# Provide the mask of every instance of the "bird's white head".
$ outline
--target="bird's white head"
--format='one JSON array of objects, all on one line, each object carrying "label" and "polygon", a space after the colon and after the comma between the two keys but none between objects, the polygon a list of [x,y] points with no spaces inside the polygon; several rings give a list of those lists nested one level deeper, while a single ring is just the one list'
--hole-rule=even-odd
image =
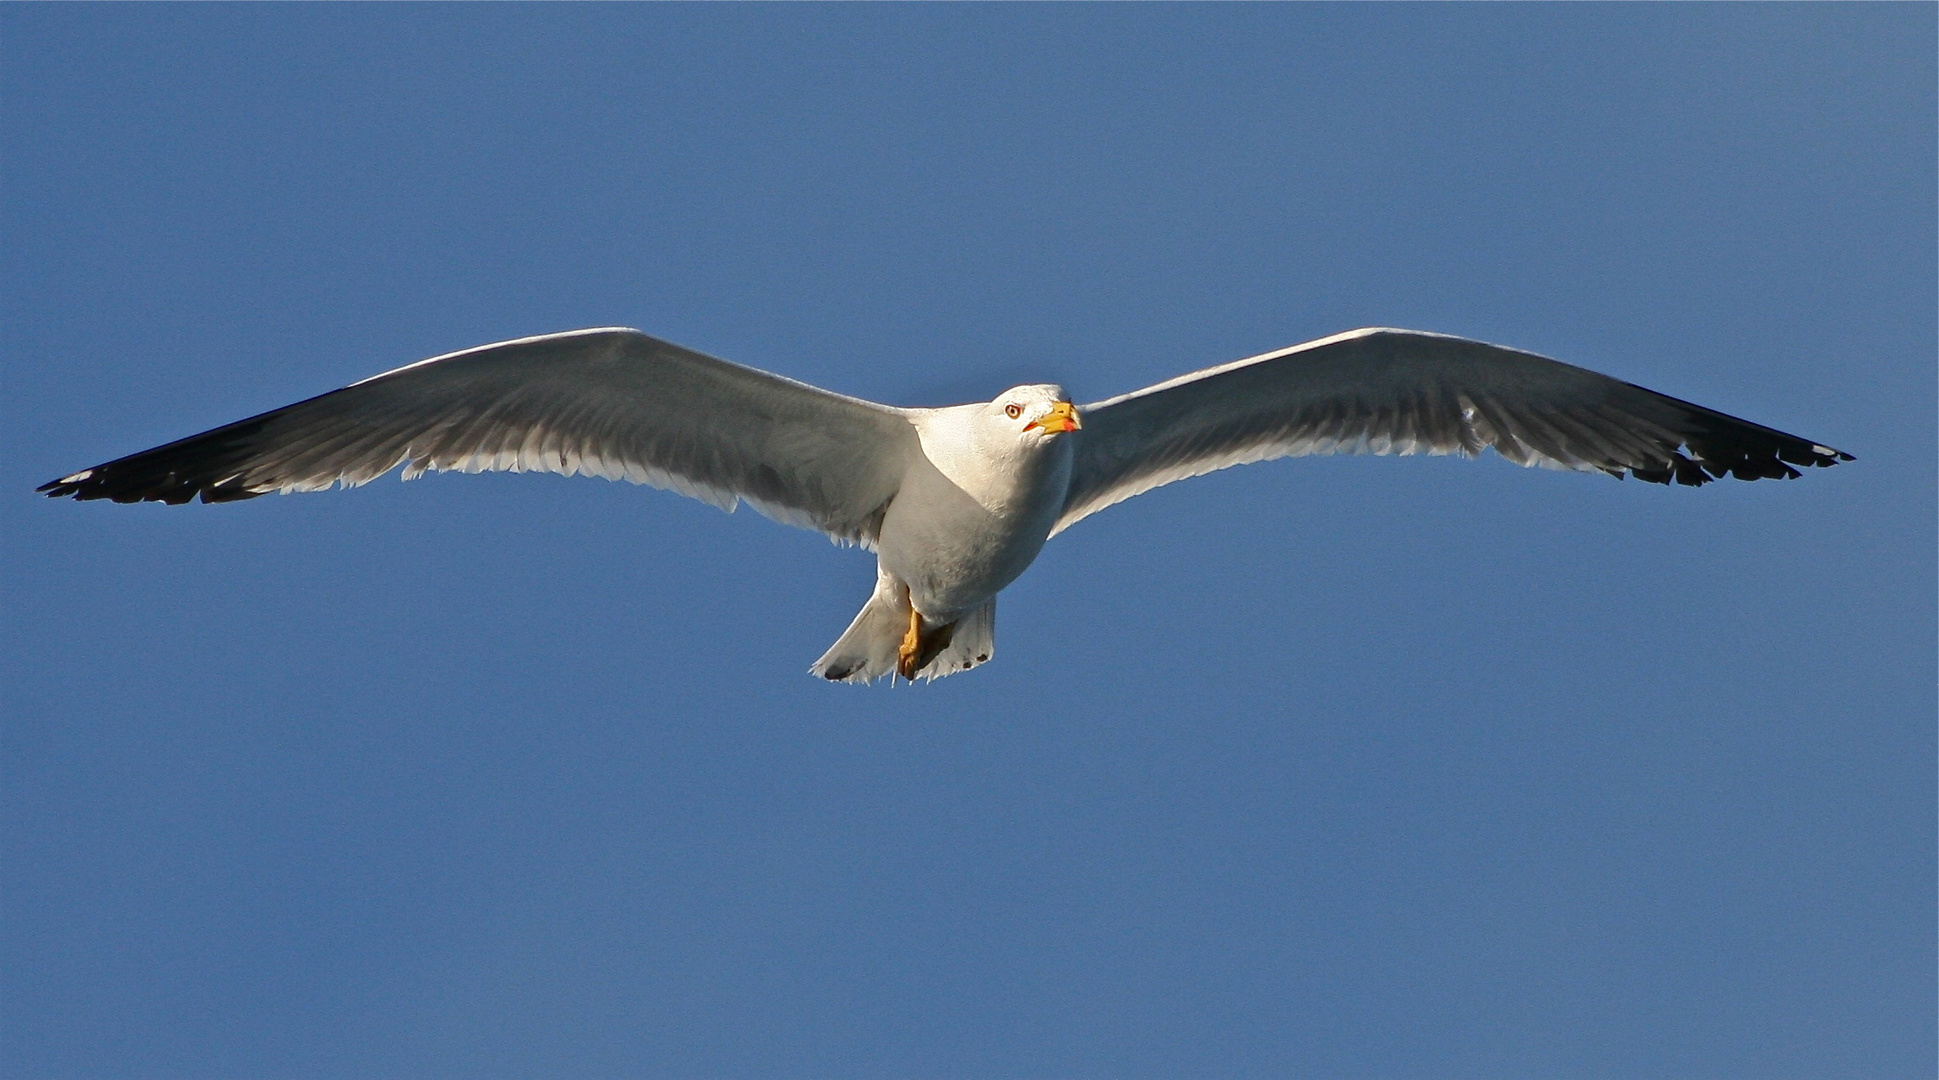
[{"label": "bird's white head", "polygon": [[1053,384],[1030,384],[1010,388],[984,407],[986,422],[1011,433],[1018,441],[1039,442],[1082,428],[1076,408],[1066,397],[1063,389]]},{"label": "bird's white head", "polygon": [[1082,426],[1078,412],[1058,385],[1034,384],[1011,388],[988,402],[910,412],[926,457],[952,482],[990,509],[1010,508],[1019,500],[1031,504],[1044,484],[1055,487],[1067,481],[1073,446],[1067,435]]}]

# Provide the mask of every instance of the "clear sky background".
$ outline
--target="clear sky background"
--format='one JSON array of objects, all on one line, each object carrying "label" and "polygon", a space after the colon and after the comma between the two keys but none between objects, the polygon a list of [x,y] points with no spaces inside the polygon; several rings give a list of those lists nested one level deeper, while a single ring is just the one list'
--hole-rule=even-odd
[{"label": "clear sky background", "polygon": [[[0,7],[3,604],[0,1071],[12,1077],[1928,1077],[1934,1073],[1935,8],[1919,5],[1767,7]],[[1859,461],[1796,481],[1678,489],[1450,459],[1310,459],[1247,467],[1159,490],[1082,522],[1003,595],[995,663],[924,688],[825,686],[803,673],[867,597],[873,560],[808,534],[644,488],[553,476],[451,476],[215,507],[50,503],[38,482],[438,353],[499,339],[609,323],[890,404],[950,404],[1049,379],[1092,401],[1192,370],[1366,324],[1439,330],[1532,349],[1852,451]]]}]

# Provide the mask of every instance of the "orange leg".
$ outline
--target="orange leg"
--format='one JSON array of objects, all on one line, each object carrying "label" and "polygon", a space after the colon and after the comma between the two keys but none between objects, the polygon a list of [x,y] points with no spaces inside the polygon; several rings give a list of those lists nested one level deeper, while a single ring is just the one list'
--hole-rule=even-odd
[{"label": "orange leg", "polygon": [[909,624],[899,648],[898,655],[897,672],[903,679],[913,681],[918,668],[918,661],[921,648],[921,616],[911,603],[909,614]]}]

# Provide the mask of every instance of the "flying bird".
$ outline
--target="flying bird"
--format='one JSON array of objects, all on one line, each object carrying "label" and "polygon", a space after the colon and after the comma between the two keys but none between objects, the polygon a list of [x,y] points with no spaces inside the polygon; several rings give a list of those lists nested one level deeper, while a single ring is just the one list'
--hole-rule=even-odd
[{"label": "flying bird", "polygon": [[1282,457],[1337,453],[1478,455],[1488,447],[1514,463],[1695,486],[1727,475],[1744,480],[1799,477],[1797,466],[1831,466],[1852,455],[1580,368],[1510,348],[1445,335],[1384,328],[1360,329],[1199,371],[1095,404],[1076,406],[1056,384],[1019,385],[982,404],[897,409],[720,360],[625,328],[597,328],[501,342],[427,359],[307,400],[62,477],[37,489],[52,497],[178,504],[361,485],[402,464],[405,480],[431,470],[581,473],[666,488],[732,511],[742,501],[771,518],[876,552],[876,588],[846,631],[809,670],[827,680],[932,679],[975,667],[993,657],[995,596],[1029,566],[1049,538],[1099,510],[1158,486],[1232,466]]}]

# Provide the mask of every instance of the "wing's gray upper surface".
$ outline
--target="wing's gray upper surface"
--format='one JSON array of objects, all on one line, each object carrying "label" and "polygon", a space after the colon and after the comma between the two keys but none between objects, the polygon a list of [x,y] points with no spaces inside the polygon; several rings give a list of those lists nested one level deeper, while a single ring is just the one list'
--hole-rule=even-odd
[{"label": "wing's gray upper surface", "polygon": [[1698,485],[1727,474],[1742,479],[1797,477],[1794,465],[1832,465],[1850,455],[1590,371],[1524,352],[1456,337],[1388,329],[1355,331],[1199,372],[1083,408],[1072,482],[1057,532],[1106,506],[1166,483],[1239,464],[1290,456],[1340,453],[1477,455],[1488,446],[1518,464],[1631,475],[1652,482]]},{"label": "wing's gray upper surface", "polygon": [[742,499],[775,519],[825,532],[836,539],[871,545],[910,456],[921,452],[914,429],[900,412],[709,357],[628,329],[609,328],[523,339],[470,349],[410,365],[329,393],[65,477],[40,489],[54,497],[181,503],[198,496],[209,502],[362,484],[404,463],[407,478],[427,470],[579,472],[668,488],[730,510]]}]

